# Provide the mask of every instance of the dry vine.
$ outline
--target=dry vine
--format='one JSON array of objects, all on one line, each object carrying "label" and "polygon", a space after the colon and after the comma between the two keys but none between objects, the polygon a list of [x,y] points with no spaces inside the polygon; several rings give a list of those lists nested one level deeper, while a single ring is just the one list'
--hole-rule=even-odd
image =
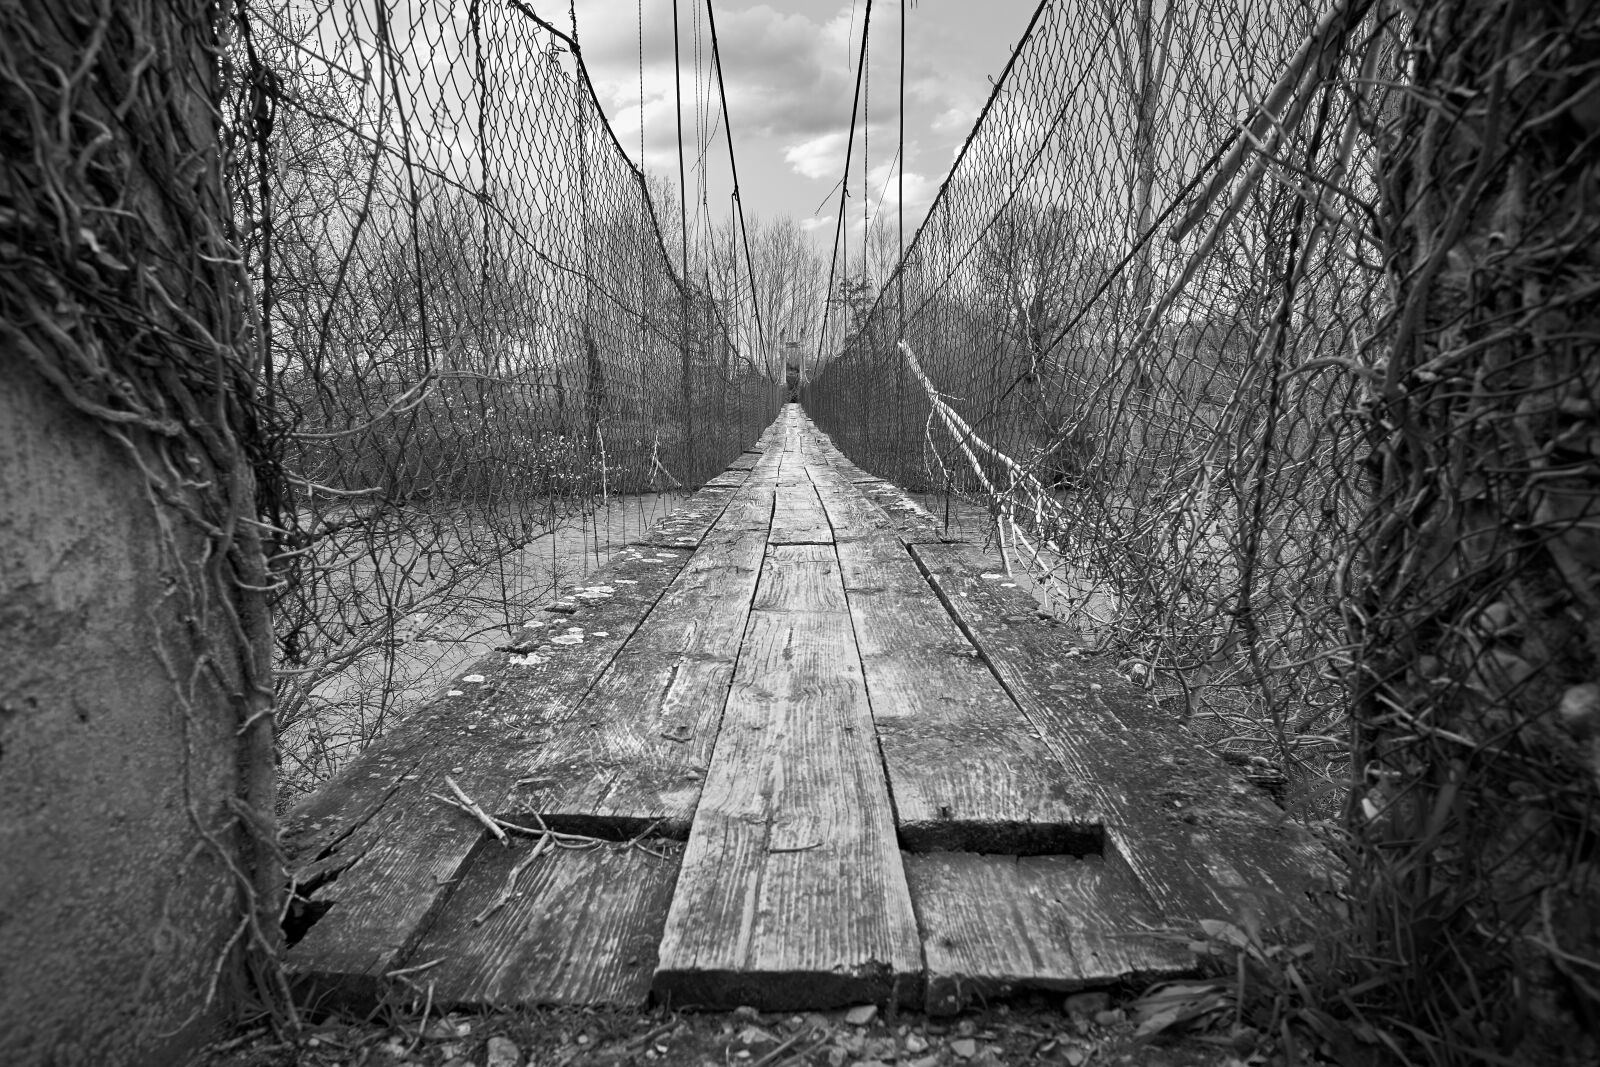
[{"label": "dry vine", "polygon": [[[208,978],[204,1010],[245,974],[259,1004],[283,1023],[295,1019],[276,953],[285,881],[275,833],[269,585],[257,517],[257,472],[271,473],[270,433],[255,399],[260,362],[243,263],[227,232],[223,155],[219,146],[222,48],[211,5],[199,2],[62,0],[41,20],[36,6],[9,0],[0,5],[0,85],[8,121],[0,131],[4,175],[0,205],[0,340],[65,402],[100,426],[138,475],[160,540],[160,567],[168,593],[148,609],[150,650],[165,670],[185,743],[183,792],[192,832],[221,870],[236,924]],[[197,748],[219,715],[225,718],[237,749],[222,760],[235,774],[231,794],[221,804],[206,771],[219,754]]]}]

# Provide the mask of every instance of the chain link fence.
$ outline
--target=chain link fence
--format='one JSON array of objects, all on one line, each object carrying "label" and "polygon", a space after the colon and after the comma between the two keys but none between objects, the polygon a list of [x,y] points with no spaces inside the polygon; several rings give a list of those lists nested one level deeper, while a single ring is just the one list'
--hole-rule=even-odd
[{"label": "chain link fence", "polygon": [[[1371,50],[1346,49],[1346,17],[1319,22],[1311,6],[1282,0],[1217,0],[1179,5],[1140,2],[1043,4],[901,265],[837,357],[805,394],[816,419],[861,465],[913,488],[974,494],[992,514],[1002,547],[1049,576],[1063,616],[1222,744],[1252,750],[1309,786],[1343,749],[1341,668],[1350,663],[1337,583],[1360,513],[1357,410],[1384,285],[1380,260],[1351,199],[1371,192],[1371,143],[1358,136],[1365,101],[1351,91]],[[1253,103],[1275,97],[1271,121]]]},{"label": "chain link fence", "polygon": [[233,8],[227,68],[234,222],[259,305],[265,402],[273,414],[279,467],[263,486],[277,596],[277,712],[286,783],[314,783],[373,737],[404,701],[439,683],[427,672],[440,636],[517,628],[555,576],[527,560],[559,530],[609,516],[618,496],[690,489],[721,469],[776,416],[778,388],[729,332],[735,310],[683,281],[667,253],[642,175],[627,158],[600,110],[574,38],[518,2],[414,3],[242,0]]},{"label": "chain link fence", "polygon": [[[1256,0],[1107,3],[1043,3],[929,214],[869,313],[843,320],[844,343],[802,397],[818,422],[860,466],[911,487],[963,495],[986,512],[1003,553],[1046,579],[1061,616],[1225,755],[1285,789],[1291,812],[1316,820],[1350,862],[1351,881],[1312,942],[1239,955],[1274,1026],[1308,1019],[1323,1046],[1432,1062],[1588,1062],[1595,1034],[1563,1043],[1600,1009],[1600,929],[1595,926],[1595,813],[1600,770],[1600,393],[1595,260],[1596,13],[1592,5]],[[1268,957],[1301,968],[1293,983]]]},{"label": "chain link fence", "polygon": [[[1213,0],[1184,4],[1043,4],[934,205],[877,302],[805,396],[817,420],[861,465],[910,487],[973,494],[993,514],[1003,549],[1048,575],[1065,617],[1224,745],[1236,738],[1307,782],[1342,748],[1340,667],[1350,662],[1338,592],[1339,568],[1360,518],[1357,409],[1384,284],[1381,263],[1350,198],[1371,193],[1369,141],[1358,136],[1362,101],[1351,92],[1367,50],[1347,49],[1344,18],[1321,24],[1308,5],[1287,0]],[[1276,95],[1270,121],[1252,106]]]}]

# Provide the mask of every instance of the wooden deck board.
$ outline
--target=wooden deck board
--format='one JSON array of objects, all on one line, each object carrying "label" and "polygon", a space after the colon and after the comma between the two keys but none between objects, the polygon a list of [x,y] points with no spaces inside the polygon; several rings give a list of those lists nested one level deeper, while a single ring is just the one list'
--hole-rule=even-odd
[{"label": "wooden deck board", "polygon": [[726,505],[734,496],[747,479],[743,474],[730,478],[713,480],[697,492],[687,505],[675,511],[664,520],[642,531],[632,544],[693,549],[718,521]]},{"label": "wooden deck board", "polygon": [[867,476],[841,455],[825,436],[817,445],[818,462],[813,471],[819,493],[829,508],[830,518],[835,522],[835,537],[841,540],[858,536],[875,536],[884,531],[908,544],[958,542],[966,538],[954,530],[946,531],[938,517],[928,512],[899,486],[875,477]]},{"label": "wooden deck board", "polygon": [[[314,991],[328,991],[358,1001],[381,995],[386,973],[401,967],[447,901],[483,831],[475,821],[427,795],[444,791],[447,773],[472,797],[491,806],[516,778],[515,770],[528,752],[549,741],[551,725],[579,704],[690,558],[681,550],[628,551],[551,610],[536,613],[515,653],[496,652],[452,682],[460,696],[438,695],[306,802],[287,820],[285,844],[293,879],[309,899],[301,908],[316,920],[285,956],[291,973]],[[721,512],[727,504],[723,493],[698,494],[698,510]],[[586,635],[581,644],[554,641],[575,631]]]},{"label": "wooden deck board", "polygon": [[769,540],[773,544],[832,544],[833,538],[832,531],[814,486],[808,480],[801,484],[779,484]]},{"label": "wooden deck board", "polygon": [[1100,816],[1088,785],[1068,774],[943,606],[898,535],[902,527],[852,487],[839,483],[836,469],[818,491],[840,540],[837,550],[904,845],[913,848],[957,848],[987,851],[1043,851],[1048,841],[1078,853],[1099,851]]},{"label": "wooden deck board", "polygon": [[453,895],[450,907],[431,928],[414,953],[419,962],[444,961],[415,977],[421,983],[432,982],[436,1006],[556,1004],[640,1008],[646,1005],[657,960],[657,947],[679,868],[681,844],[659,843],[663,856],[611,845],[589,850],[558,850],[531,860],[515,882],[515,895],[503,906],[484,915],[503,894],[515,864],[527,860],[532,846],[524,841],[514,850],[485,845]]},{"label": "wooden deck board", "polygon": [[[704,533],[697,551],[656,602],[648,625],[637,628],[583,701],[551,719],[552,738],[507,769],[507,788],[493,810],[526,826],[539,820],[564,831],[610,836],[645,833],[686,836],[717,733],[763,555],[773,493],[758,477],[726,506],[716,531]],[[669,863],[636,850],[621,859],[599,852],[562,852],[535,860],[517,904],[479,924],[472,920],[498,892],[511,860],[483,848],[414,954],[420,959],[434,949],[449,956],[438,988],[463,1003],[641,1005],[647,996],[682,845],[661,842],[674,852]],[[640,560],[675,561],[675,551],[659,548]]]},{"label": "wooden deck board", "polygon": [[1213,757],[1186,740],[1178,724],[1164,721],[1143,692],[1104,668],[1085,665],[1061,637],[1022,611],[1021,598],[1002,596],[994,581],[975,573],[966,550],[958,546],[920,545],[913,549],[947,604],[1063,766],[1092,788],[1106,822],[1107,854],[1125,862],[1168,922],[1185,923],[1207,918],[1234,918],[1243,909],[1280,916],[1300,907],[1323,857],[1309,837]]},{"label": "wooden deck board", "polygon": [[839,481],[835,472],[823,472],[815,489],[833,528],[836,541],[882,540],[892,543],[897,540],[898,530],[887,514],[850,485]]},{"label": "wooden deck board", "polygon": [[[910,1000],[920,991],[921,950],[896,842],[887,791],[872,741],[872,722],[841,589],[775,610],[752,610],[740,662],[663,937],[655,991],[674,1006],[820,1008],[867,1001]],[[815,578],[791,583],[795,590],[824,588],[828,562],[819,559]],[[774,546],[777,570],[784,568],[783,551]],[[763,572],[763,588],[779,580]]]},{"label": "wooden deck board", "polygon": [[563,718],[564,732],[550,743],[530,752],[517,769],[515,790],[499,803],[500,810],[569,818],[605,819],[623,827],[660,821],[668,833],[687,833],[717,733],[765,547],[761,533],[747,533],[707,547],[684,568],[658,602],[655,622],[635,633],[588,697]]},{"label": "wooden deck board", "polygon": [[845,613],[848,609],[834,546],[809,544],[787,545],[774,544],[768,547],[759,586],[756,590],[752,611],[820,611]]},{"label": "wooden deck board", "polygon": [[675,1005],[825,1007],[895,997],[897,980],[920,971],[920,952],[883,782],[867,742],[871,728],[858,673],[818,671],[823,663],[836,663],[848,640],[848,621],[838,615],[815,616],[788,612],[753,614],[746,652],[684,862],[662,948],[655,989]]},{"label": "wooden deck board", "polygon": [[913,849],[956,848],[996,852],[1070,851],[1077,854],[1099,851],[1101,815],[1088,784],[1069,774],[931,592],[920,571],[902,545],[883,539],[839,543],[838,550],[877,732],[896,807],[902,845]]},{"label": "wooden deck board", "polygon": [[958,627],[899,538],[904,528],[856,490],[831,480],[818,490],[840,541],[837,548],[883,758],[893,798],[908,881],[926,957],[925,1010],[936,1013],[957,1012],[973,999],[1006,995],[1020,989],[1074,989],[1124,976],[1136,966],[1143,972],[1169,972],[1193,964],[1187,953],[1178,953],[1178,966],[1126,953],[1092,954],[1083,943],[1124,929],[1133,913],[1147,918],[1153,911],[1136,884],[1124,877],[1113,895],[1082,872],[1103,872],[1101,816],[1089,786],[1067,772]]},{"label": "wooden deck board", "polygon": [[[560,614],[540,636],[556,636],[574,626],[604,631],[611,637],[558,646],[527,639],[537,663],[515,664],[522,654],[497,654],[463,677],[482,677],[482,682],[457,681],[462,697],[442,696],[382,744],[373,760],[359,760],[291,823],[288,844],[295,883],[316,887],[311,899],[325,913],[287,956],[290,969],[318,984],[333,980],[362,995],[376,995],[384,974],[400,966],[446,899],[467,857],[482,836],[482,828],[469,817],[429,797],[431,792],[447,792],[443,780],[448,773],[471,796],[487,803],[504,790],[521,755],[548,738],[548,725],[581,701],[675,572],[659,565],[652,569],[621,567],[616,573],[641,575],[629,593],[592,604],[571,615]],[[367,818],[354,827],[317,814],[341,794],[357,799],[384,784],[393,784]],[[406,770],[397,783],[387,783],[373,767],[398,764]]]},{"label": "wooden deck board", "polygon": [[923,932],[927,963],[926,1011],[937,1014],[957,1011],[975,999],[990,999],[1029,989],[1061,991],[1193,972],[1195,960],[1183,946],[1140,932],[1159,925],[1159,915],[1126,871],[1097,857],[980,855],[968,851],[906,855],[905,869]]}]

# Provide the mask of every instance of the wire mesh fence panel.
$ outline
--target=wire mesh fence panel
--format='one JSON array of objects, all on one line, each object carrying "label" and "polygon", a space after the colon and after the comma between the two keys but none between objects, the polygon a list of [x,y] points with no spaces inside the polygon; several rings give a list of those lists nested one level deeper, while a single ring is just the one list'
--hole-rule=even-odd
[{"label": "wire mesh fence panel", "polygon": [[259,303],[267,400],[276,417],[279,467],[262,482],[277,574],[278,718],[287,778],[307,782],[326,774],[377,733],[418,686],[437,685],[427,642],[450,644],[475,631],[514,630],[556,576],[529,560],[553,550],[558,531],[612,515],[616,496],[691,488],[722,468],[776,415],[777,388],[733,342],[718,308],[684,284],[668,259],[642,175],[624,155],[601,112],[572,38],[518,3],[377,2],[245,0],[234,9],[226,61],[235,223]]},{"label": "wire mesh fence panel", "polygon": [[[995,516],[1002,543],[1045,573],[1086,639],[1120,650],[1128,667],[1217,734],[1271,742],[1281,764],[1326,747],[1343,691],[1333,668],[1348,658],[1334,576],[1358,517],[1352,422],[1385,279],[1359,223],[1348,218],[1361,194],[1371,195],[1370,142],[1358,138],[1353,81],[1368,50],[1342,46],[1370,29],[1341,4],[1334,19],[1293,0],[1221,0],[1184,4],[1043,4],[928,216],[872,310],[805,394],[814,416],[860,464],[909,486],[975,494]],[[1252,108],[1277,94],[1267,122]]]},{"label": "wire mesh fence panel", "polygon": [[1600,533],[1600,356],[1597,351],[1594,62],[1600,15],[1593,5],[1528,5],[1505,0],[1419,2],[1045,2],[899,267],[802,398],[822,426],[860,465],[910,486],[967,494],[987,510],[1004,551],[1045,575],[1077,627],[1238,762],[1287,774],[1293,811],[1318,817],[1350,861],[1350,880],[1309,940],[1291,950],[1296,976],[1263,970],[1264,1019],[1293,1001],[1318,1034],[1341,1033],[1414,1062],[1591,1062],[1596,1005],[1595,812],[1600,810]]}]

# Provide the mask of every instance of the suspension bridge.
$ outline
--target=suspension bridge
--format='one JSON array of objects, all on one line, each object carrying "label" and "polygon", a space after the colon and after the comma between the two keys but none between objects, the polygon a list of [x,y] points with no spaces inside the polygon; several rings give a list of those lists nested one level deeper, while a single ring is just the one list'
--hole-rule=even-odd
[{"label": "suspension bridge", "polygon": [[[0,1061],[172,1063],[226,1016],[321,1049],[297,1018],[333,1007],[803,1009],[897,1004],[935,1014],[1022,991],[1134,986],[1236,964],[1236,982],[1160,982],[1136,1040],[1174,1024],[1225,1027],[1264,1056],[1595,1063],[1593,842],[1600,779],[1600,361],[1594,357],[1595,5],[1429,0],[1039,0],[960,147],[908,139],[904,107],[953,79],[872,1],[825,24],[757,4],[769,33],[710,4],[637,5],[580,36],[579,7],[535,0],[21,0],[0,4],[8,150],[0,155],[1,462],[17,559],[5,568],[0,827]],[[843,145],[836,215],[745,225],[723,59],[779,56],[792,75],[841,63],[838,124],[794,123],[780,149],[797,173]],[[644,170],[668,66],[678,183]],[[908,242],[901,214],[915,165],[948,171]],[[638,111],[638,145],[624,145],[605,110]],[[795,26],[833,46],[791,65]],[[627,77],[591,79],[583,48]]]},{"label": "suspension bridge", "polygon": [[[318,696],[318,681],[362,660],[351,632],[392,650],[398,620],[427,615],[433,594],[559,524],[557,504],[682,483],[699,488],[686,505],[559,596],[505,586],[503,644],[394,725],[362,733],[328,764],[343,767],[288,816],[290,970],[317,1001],[368,1002],[400,989],[459,1005],[580,1004],[801,1008],[883,1001],[953,1012],[975,997],[1115,984],[1193,971],[1197,961],[1171,932],[1199,920],[1292,912],[1323,865],[1307,833],[1179,728],[1172,713],[1039,608],[1003,559],[927,516],[894,483],[979,495],[1003,543],[1052,554],[1091,585],[1073,603],[1112,605],[1100,624],[1146,667],[1234,660],[1239,618],[1271,652],[1251,676],[1271,706],[1325,707],[1327,634],[1327,529],[1258,506],[1296,464],[1221,462],[1223,443],[1245,437],[1299,456],[1321,446],[1303,414],[1335,393],[1321,373],[1267,398],[1252,363],[1281,336],[1283,271],[1312,270],[1276,245],[1289,201],[1249,170],[1236,182],[1234,217],[1218,235],[1164,247],[1151,242],[1208,175],[1238,171],[1229,148],[1250,141],[1212,116],[1216,73],[1163,53],[1172,39],[1196,44],[1255,93],[1288,97],[1301,112],[1249,133],[1312,159],[1328,139],[1294,127],[1329,69],[1364,4],[1336,4],[1320,22],[1287,8],[1268,21],[1273,47],[1250,59],[1224,52],[1232,5],[1214,27],[1189,10],[1040,4],[924,223],[874,299],[836,308],[831,275],[804,340],[829,356],[784,408],[748,235],[729,219],[727,277],[680,199],[677,241],[664,237],[648,183],[605,120],[577,35],[515,4],[470,6],[465,23],[410,37],[322,12],[314,50],[294,23],[257,21],[251,63],[317,53],[289,121],[370,161],[365,200],[331,199],[332,227],[301,211],[252,251],[288,302],[267,320],[324,322],[317,347],[285,328],[273,334],[278,410],[293,416],[296,447],[276,514],[287,544],[280,626],[280,725],[319,734],[363,717]],[[244,154],[242,198],[315,198],[322,186],[286,182],[269,145]],[[1344,267],[1302,288],[1335,323],[1379,278]],[[383,300],[289,284],[330,254]],[[1068,62],[1112,93],[1110,109],[1085,108],[1056,74]],[[369,687],[383,724],[395,671],[392,651]],[[707,8],[708,64],[695,83],[722,86],[715,22]],[[368,99],[350,73],[377,68],[396,99]],[[1337,502],[1343,488],[1312,473],[1289,491]],[[734,148],[726,114],[694,132],[701,159],[718,130]],[[328,346],[358,354],[335,374],[322,366]],[[1330,329],[1295,358],[1344,344]],[[867,68],[867,5],[856,69]],[[377,484],[380,506],[349,506]],[[1121,51],[1083,50],[1098,33]]]}]

